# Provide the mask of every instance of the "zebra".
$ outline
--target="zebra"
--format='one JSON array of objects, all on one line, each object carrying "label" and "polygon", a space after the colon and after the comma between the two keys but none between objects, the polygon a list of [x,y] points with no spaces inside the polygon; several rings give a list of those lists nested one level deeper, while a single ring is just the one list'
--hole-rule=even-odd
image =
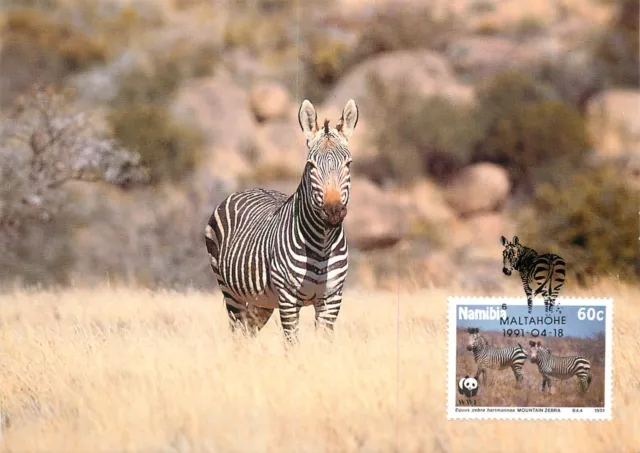
[{"label": "zebra", "polygon": [[503,273],[509,277],[514,269],[519,272],[527,299],[528,309],[530,315],[532,312],[533,298],[541,293],[544,299],[546,312],[551,312],[559,293],[565,282],[566,264],[563,258],[555,254],[538,254],[534,250],[519,243],[518,237],[514,235],[513,242],[509,243],[505,237],[501,235],[501,244],[505,247],[503,251]]},{"label": "zebra", "polygon": [[222,293],[232,332],[241,330],[254,337],[267,323],[275,308],[278,308],[286,344],[297,343],[299,312],[302,306],[314,305],[316,329],[332,332],[341,307],[343,288],[348,269],[348,246],[343,226],[350,194],[350,167],[352,160],[348,142],[357,124],[359,115],[357,105],[352,99],[348,101],[334,128],[329,127],[329,120],[325,119],[323,128],[318,127],[316,110],[310,101],[305,99],[301,104],[298,114],[299,124],[306,138],[307,158],[300,182],[294,194],[289,197],[279,191],[254,188],[232,193],[215,208],[205,228],[205,241],[212,269]]},{"label": "zebra", "polygon": [[490,369],[503,370],[510,367],[514,374],[516,381],[516,387],[519,388],[523,380],[522,368],[526,361],[527,355],[525,351],[520,344],[511,347],[501,348],[490,346],[485,338],[479,332],[479,328],[473,328],[469,327],[468,332],[470,336],[467,350],[473,351],[475,361],[477,365],[477,370],[475,376],[476,381],[482,372],[483,380],[483,384],[486,384],[486,368]]},{"label": "zebra", "polygon": [[542,346],[541,342],[528,341],[531,347],[530,358],[531,362],[537,365],[542,376],[541,391],[544,392],[545,386],[551,389],[551,376],[563,380],[569,379],[575,376],[578,378],[579,385],[582,392],[587,392],[592,380],[591,366],[589,360],[580,356],[561,357],[552,355],[551,349]]}]

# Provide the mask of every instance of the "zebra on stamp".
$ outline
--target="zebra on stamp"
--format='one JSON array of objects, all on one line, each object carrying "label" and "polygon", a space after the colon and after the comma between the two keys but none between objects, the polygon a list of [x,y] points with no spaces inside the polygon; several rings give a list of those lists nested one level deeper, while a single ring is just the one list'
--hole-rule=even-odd
[{"label": "zebra on stamp", "polygon": [[531,362],[537,365],[539,371],[542,376],[541,387],[541,391],[545,392],[545,387],[550,391],[552,384],[551,377],[564,380],[577,376],[580,389],[583,393],[587,391],[592,381],[591,365],[588,359],[581,356],[571,356],[563,357],[553,355],[551,349],[543,347],[541,341],[535,342],[530,340],[530,358]]},{"label": "zebra on stamp", "polygon": [[474,359],[477,365],[477,370],[474,377],[477,381],[481,373],[483,378],[483,384],[486,384],[486,369],[503,370],[511,368],[514,374],[516,381],[516,388],[520,388],[523,380],[522,369],[527,357],[526,353],[520,344],[511,347],[499,348],[489,345],[487,340],[480,334],[479,328],[467,328],[470,336],[467,350],[472,351],[474,355]]}]

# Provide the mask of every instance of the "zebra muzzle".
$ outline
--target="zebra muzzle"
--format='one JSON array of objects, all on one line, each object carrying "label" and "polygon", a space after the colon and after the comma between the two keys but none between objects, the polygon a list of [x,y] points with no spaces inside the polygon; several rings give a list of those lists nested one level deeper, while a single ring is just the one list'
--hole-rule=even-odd
[{"label": "zebra muzzle", "polygon": [[503,273],[508,276],[510,276],[512,272],[509,268],[503,267]]},{"label": "zebra muzzle", "polygon": [[347,213],[347,207],[341,203],[339,204],[325,204],[322,209],[322,214],[323,220],[332,226],[337,226],[342,223]]}]

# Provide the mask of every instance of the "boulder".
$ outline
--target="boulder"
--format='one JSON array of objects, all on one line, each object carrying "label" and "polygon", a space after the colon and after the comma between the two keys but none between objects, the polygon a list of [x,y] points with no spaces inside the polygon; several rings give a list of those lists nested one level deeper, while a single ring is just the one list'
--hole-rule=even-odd
[{"label": "boulder", "polygon": [[179,118],[200,128],[205,134],[208,148],[212,151],[219,147],[244,152],[251,148],[256,128],[255,120],[250,110],[247,93],[227,77],[213,77],[209,78],[188,80],[178,91],[171,107],[172,112]]},{"label": "boulder", "polygon": [[597,153],[603,156],[616,157],[627,155],[635,155],[640,157],[640,98],[640,90],[622,89],[611,89],[603,92],[591,99],[587,106],[587,120],[589,131],[594,143]]},{"label": "boulder", "polygon": [[345,229],[350,247],[362,250],[373,250],[393,246],[408,236],[408,229],[406,212],[398,204],[393,195],[387,193],[371,182],[363,179],[352,180],[350,197],[347,215],[345,219]]},{"label": "boulder", "polygon": [[233,149],[222,147],[217,147],[214,151],[210,152],[206,159],[198,168],[192,179],[205,183],[210,180],[217,180],[231,191],[239,190],[239,182],[251,175],[252,170],[252,166],[250,162],[244,155]]},{"label": "boulder", "polygon": [[418,95],[430,96],[436,94],[442,95],[454,101],[464,101],[468,102],[474,100],[474,92],[472,87],[462,85],[457,82],[454,74],[446,59],[438,53],[425,50],[402,50],[382,53],[357,65],[348,72],[327,95],[325,105],[342,109],[349,99],[353,99],[361,106],[369,95],[369,81],[372,74],[378,76],[388,86],[402,86],[413,91]]},{"label": "boulder", "polygon": [[412,210],[417,219],[432,225],[442,226],[451,225],[456,219],[456,215],[450,206],[446,201],[442,189],[437,186],[436,183],[428,179],[424,179],[413,185],[409,193],[412,201]]},{"label": "boulder", "polygon": [[446,54],[455,69],[460,72],[469,74],[475,79],[490,77],[509,69],[518,70],[526,70],[531,68],[543,58],[544,53],[541,48],[523,44],[505,38],[484,36],[473,36],[458,39],[449,44]]},{"label": "boulder", "polygon": [[280,120],[262,124],[257,128],[252,157],[254,169],[258,171],[273,173],[273,176],[256,174],[257,178],[262,180],[277,179],[292,179],[299,180],[306,163],[307,150],[305,137],[297,121],[291,120]]},{"label": "boulder", "polygon": [[470,166],[462,170],[447,186],[445,192],[445,197],[447,201],[460,216],[467,216],[473,213],[490,212],[500,208],[506,200],[511,188],[510,182],[506,169],[491,163],[478,163]]},{"label": "boulder", "polygon": [[473,256],[485,259],[501,259],[503,247],[500,242],[500,237],[503,235],[511,239],[516,233],[514,225],[504,215],[494,213],[475,215],[464,221],[466,227],[471,233],[471,245],[473,249]]},{"label": "boulder", "polygon": [[295,108],[292,103],[291,96],[283,86],[278,83],[272,82],[261,82],[253,86],[250,93],[250,105],[253,113],[258,121],[270,121],[278,119],[283,119],[291,115]]}]

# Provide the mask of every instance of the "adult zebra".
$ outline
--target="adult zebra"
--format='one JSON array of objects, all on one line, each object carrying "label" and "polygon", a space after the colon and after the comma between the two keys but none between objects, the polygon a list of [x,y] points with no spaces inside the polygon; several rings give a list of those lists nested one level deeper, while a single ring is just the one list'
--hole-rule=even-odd
[{"label": "adult zebra", "polygon": [[503,370],[507,368],[511,368],[514,374],[516,381],[516,387],[520,387],[523,380],[522,369],[527,357],[526,353],[520,344],[512,347],[500,348],[490,346],[485,338],[479,332],[479,328],[467,328],[470,336],[467,348],[469,351],[473,351],[475,361],[477,365],[477,370],[475,376],[476,381],[482,372],[483,378],[483,383],[486,383],[486,368],[490,369]]},{"label": "adult zebra", "polygon": [[569,379],[575,376],[578,378],[579,385],[582,392],[586,392],[591,384],[592,378],[590,362],[586,358],[579,356],[570,356],[566,357],[554,356],[549,348],[542,346],[541,342],[530,341],[529,344],[531,348],[530,357],[531,362],[537,364],[539,371],[542,375],[541,390],[543,393],[546,385],[550,391],[551,385],[551,376],[563,380]]},{"label": "adult zebra", "polygon": [[206,227],[205,240],[212,268],[222,292],[233,332],[240,328],[254,336],[266,323],[277,307],[285,337],[290,343],[297,339],[299,311],[302,306],[314,305],[316,328],[324,327],[332,331],[341,306],[343,287],[348,268],[348,247],[342,224],[346,214],[350,191],[350,165],[353,160],[347,143],[358,122],[358,108],[353,100],[348,101],[335,128],[329,128],[329,119],[319,128],[315,109],[309,100],[303,100],[298,114],[300,126],[306,137],[307,148],[307,161],[297,191],[290,198],[278,191],[259,189],[249,189],[231,194],[215,209]]},{"label": "adult zebra", "polygon": [[527,299],[528,313],[532,313],[533,297],[541,293],[544,299],[545,311],[550,312],[565,281],[566,269],[566,263],[561,257],[555,254],[544,254],[540,255],[534,250],[519,243],[518,237],[516,235],[511,243],[503,236],[501,236],[501,244],[505,247],[503,251],[503,273],[509,277],[514,269],[519,272]]}]

